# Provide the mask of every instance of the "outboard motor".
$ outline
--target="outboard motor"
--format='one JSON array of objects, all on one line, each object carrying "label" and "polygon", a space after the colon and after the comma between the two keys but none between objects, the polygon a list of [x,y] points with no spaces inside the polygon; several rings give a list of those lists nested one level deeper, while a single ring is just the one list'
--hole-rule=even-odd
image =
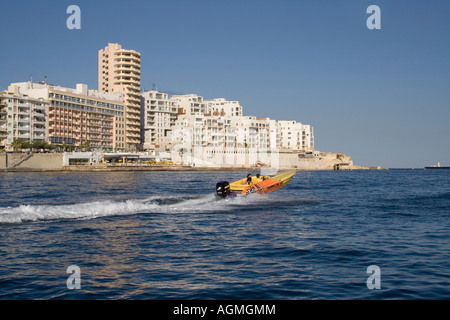
[{"label": "outboard motor", "polygon": [[216,184],[216,193],[219,197],[224,198],[228,197],[230,194],[230,186],[229,182],[225,181],[221,181]]}]

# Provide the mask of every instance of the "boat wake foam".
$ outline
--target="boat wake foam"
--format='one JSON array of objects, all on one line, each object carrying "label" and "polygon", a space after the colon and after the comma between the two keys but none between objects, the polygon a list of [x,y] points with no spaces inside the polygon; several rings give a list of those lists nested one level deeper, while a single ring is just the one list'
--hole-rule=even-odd
[{"label": "boat wake foam", "polygon": [[67,219],[90,219],[102,217],[154,213],[172,214],[183,213],[201,213],[224,212],[234,212],[235,210],[248,208],[257,209],[263,209],[270,205],[276,205],[293,206],[306,203],[303,201],[293,200],[293,202],[265,196],[253,195],[231,199],[222,199],[218,200],[214,194],[194,196],[181,195],[175,196],[154,196],[144,199],[134,199],[123,201],[113,201],[109,200],[65,205],[22,205],[15,207],[0,208],[0,224],[17,224],[29,222],[58,220]]}]

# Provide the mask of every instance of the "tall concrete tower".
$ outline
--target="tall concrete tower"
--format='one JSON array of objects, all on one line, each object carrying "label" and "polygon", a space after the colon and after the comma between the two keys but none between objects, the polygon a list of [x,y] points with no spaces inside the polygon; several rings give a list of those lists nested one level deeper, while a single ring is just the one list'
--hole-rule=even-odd
[{"label": "tall concrete tower", "polygon": [[98,52],[98,89],[103,92],[110,93],[122,93],[123,100],[125,107],[125,119],[123,124],[116,124],[118,136],[123,135],[123,145],[125,150],[130,151],[140,149],[140,86],[141,54],[134,50],[124,50],[120,44],[115,44],[109,43],[108,46]]}]

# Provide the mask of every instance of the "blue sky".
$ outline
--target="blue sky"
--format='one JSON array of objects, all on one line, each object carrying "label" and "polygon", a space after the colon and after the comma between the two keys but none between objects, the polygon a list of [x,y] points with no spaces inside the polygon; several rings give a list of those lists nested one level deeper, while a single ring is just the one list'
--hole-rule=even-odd
[{"label": "blue sky", "polygon": [[[442,165],[450,165],[450,24],[450,2],[445,0],[393,0],[389,1],[371,0],[314,1],[286,0],[234,0],[88,1],[0,1],[2,40],[0,55],[0,90],[6,88],[11,82],[26,81],[33,75],[33,80],[41,82],[46,75],[49,83],[72,87],[77,83],[87,83],[90,88],[97,88],[97,52],[109,42],[117,42],[127,49],[134,49],[142,53],[141,87],[150,90],[154,84],[159,89],[182,93],[195,93],[209,99],[222,97],[231,100],[239,100],[246,115],[265,116],[278,120],[294,120],[313,125],[315,129],[316,149],[325,152],[343,152],[350,155],[356,164],[406,168],[423,167],[440,161]],[[81,8],[81,30],[70,30],[66,28],[67,6],[75,4]],[[381,30],[368,30],[366,8],[373,3],[381,8]]]}]

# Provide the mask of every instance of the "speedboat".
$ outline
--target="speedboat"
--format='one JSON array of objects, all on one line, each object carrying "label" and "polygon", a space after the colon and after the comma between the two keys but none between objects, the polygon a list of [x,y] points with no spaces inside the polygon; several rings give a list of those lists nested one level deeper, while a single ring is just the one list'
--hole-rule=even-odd
[{"label": "speedboat", "polygon": [[291,181],[292,177],[295,175],[296,171],[290,171],[286,172],[280,173],[274,176],[261,176],[260,179],[252,176],[252,183],[250,184],[247,183],[247,178],[240,179],[231,183],[224,181],[218,182],[216,186],[216,194],[220,197],[225,198],[229,196],[235,196],[239,194],[244,195],[252,193],[256,193],[263,194],[272,192],[281,188]]}]

